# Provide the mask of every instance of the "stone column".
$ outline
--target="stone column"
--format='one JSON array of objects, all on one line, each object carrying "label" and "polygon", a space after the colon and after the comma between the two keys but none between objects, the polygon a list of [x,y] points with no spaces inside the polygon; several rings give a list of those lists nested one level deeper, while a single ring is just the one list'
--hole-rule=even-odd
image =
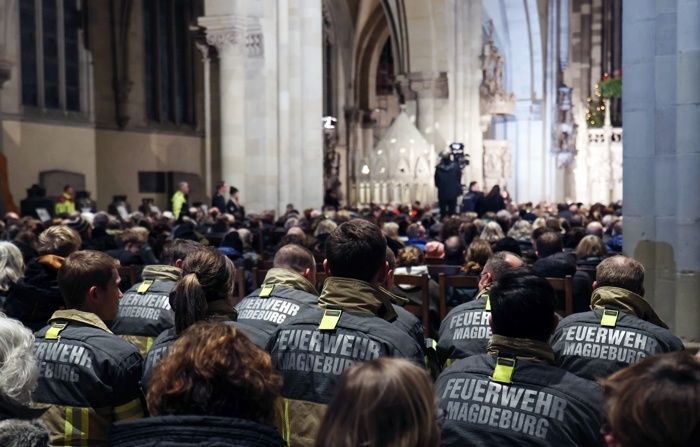
[{"label": "stone column", "polygon": [[198,39],[194,42],[202,55],[202,60],[204,67],[204,117],[205,145],[203,157],[204,173],[205,181],[204,183],[207,189],[207,195],[212,193],[214,185],[212,177],[212,130],[211,95],[211,67],[212,47],[202,40]]},{"label": "stone column", "polygon": [[416,126],[421,132],[426,139],[432,146],[434,150],[439,151],[443,148],[436,148],[434,139],[435,111],[434,101],[436,93],[436,81],[435,77],[429,74],[417,73],[410,73],[408,76],[411,90],[416,94]]},{"label": "stone column", "polygon": [[[700,300],[697,295],[700,290],[700,237],[698,237],[698,222],[700,222],[700,182],[699,178],[700,168],[700,95],[700,31],[700,0],[678,0],[676,20],[677,39],[676,92],[676,168],[678,184],[676,198],[677,234],[676,253],[676,331],[690,340],[700,341]],[[657,31],[657,42],[665,36],[659,36]]]},{"label": "stone column", "polygon": [[696,344],[700,338],[700,303],[696,297],[700,286],[700,242],[697,237],[697,223],[700,219],[700,198],[697,194],[699,183],[697,173],[700,169],[700,149],[696,148],[700,133],[700,86],[696,83],[700,73],[700,28],[696,19],[700,16],[700,0],[677,0],[672,2],[638,1],[625,0],[623,11],[623,69],[625,74],[623,111],[624,121],[624,174],[625,252],[642,262],[646,270],[645,284],[648,299],[668,324],[688,345]]},{"label": "stone column", "polygon": [[[483,189],[483,134],[481,118],[479,89],[482,81],[482,74],[480,63],[483,39],[482,17],[483,6],[481,0],[449,0],[449,17],[447,18],[448,42],[449,97],[447,107],[447,118],[441,124],[441,133],[451,141],[462,142],[470,156],[470,165],[465,168],[462,180],[466,184],[472,181],[477,181]],[[487,127],[491,123],[490,116],[483,124]]]},{"label": "stone column", "polygon": [[208,44],[215,47],[219,55],[220,74],[219,79],[219,90],[221,109],[221,163],[220,177],[230,185],[240,189],[242,203],[246,204],[246,172],[245,168],[246,134],[245,88],[246,74],[246,39],[247,21],[245,16],[225,15],[200,17],[198,23],[206,29],[206,39]]}]

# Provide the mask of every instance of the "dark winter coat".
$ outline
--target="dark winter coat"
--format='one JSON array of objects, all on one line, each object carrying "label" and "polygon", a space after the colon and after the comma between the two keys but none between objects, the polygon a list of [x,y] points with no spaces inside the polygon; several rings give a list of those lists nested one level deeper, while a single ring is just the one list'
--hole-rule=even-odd
[{"label": "dark winter coat", "polygon": [[47,447],[49,444],[49,433],[44,424],[37,420],[44,412],[46,408],[29,408],[0,398],[0,446],[7,447]]},{"label": "dark winter coat", "polygon": [[435,185],[438,190],[438,198],[440,201],[447,200],[453,200],[462,194],[461,176],[462,172],[457,163],[451,162],[446,163],[442,162],[437,167],[434,176]]},{"label": "dark winter coat", "polygon": [[64,308],[65,304],[58,287],[57,276],[58,270],[63,262],[64,258],[52,255],[47,255],[30,262],[25,269],[25,276],[18,281],[8,294],[4,308],[7,316],[18,320],[33,331],[37,331],[46,325],[49,319],[55,311]]},{"label": "dark winter coat", "polygon": [[498,211],[506,209],[505,200],[499,195],[495,195],[491,196],[485,196],[480,199],[477,203],[476,210],[480,218],[481,217],[488,212],[492,212],[497,213]]},{"label": "dark winter coat", "polygon": [[235,418],[193,415],[189,416],[179,415],[169,415],[116,424],[111,428],[109,439],[109,447],[282,447],[286,445],[275,428],[250,420]]}]

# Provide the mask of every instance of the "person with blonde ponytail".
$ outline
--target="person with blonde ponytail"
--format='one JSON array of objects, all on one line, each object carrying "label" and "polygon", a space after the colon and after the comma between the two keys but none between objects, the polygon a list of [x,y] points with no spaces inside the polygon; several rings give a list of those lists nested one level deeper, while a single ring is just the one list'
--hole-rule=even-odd
[{"label": "person with blonde ponytail", "polygon": [[221,322],[237,320],[237,312],[232,303],[235,273],[235,266],[227,257],[212,247],[202,247],[189,254],[182,264],[182,277],[176,284],[170,295],[170,303],[175,315],[175,322],[174,327],[165,331],[154,341],[147,354],[141,387],[145,390],[150,380],[154,367],[166,354],[181,333],[198,321]]}]

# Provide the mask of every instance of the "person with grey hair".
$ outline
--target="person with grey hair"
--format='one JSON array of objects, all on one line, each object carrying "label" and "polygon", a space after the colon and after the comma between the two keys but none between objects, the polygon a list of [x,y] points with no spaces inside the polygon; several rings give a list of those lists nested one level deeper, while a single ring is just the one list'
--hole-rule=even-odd
[{"label": "person with grey hair", "polygon": [[177,186],[178,190],[174,194],[171,199],[172,211],[175,218],[179,218],[181,214],[187,215],[189,211],[189,204],[188,199],[189,187],[188,182],[180,181]]},{"label": "person with grey hair", "polygon": [[38,377],[38,364],[32,352],[34,340],[32,332],[16,320],[8,318],[0,312],[0,444],[4,447],[41,447],[49,445],[49,433],[45,426],[36,420],[44,413],[45,409],[41,408],[32,408],[31,392],[36,388]]},{"label": "person with grey hair", "polygon": [[680,339],[673,334],[644,298],[644,267],[634,259],[622,256],[614,256],[601,261],[596,270],[596,280],[593,284],[593,292],[590,303],[591,311],[571,315],[561,320],[552,340],[552,344],[557,358],[557,365],[566,370],[582,377],[592,380],[607,377],[619,370],[648,356],[683,350],[684,346]]},{"label": "person with grey hair", "polygon": [[11,242],[3,241],[0,244],[0,310],[4,306],[5,298],[11,287],[18,282],[18,280],[24,276],[24,262],[21,251]]}]

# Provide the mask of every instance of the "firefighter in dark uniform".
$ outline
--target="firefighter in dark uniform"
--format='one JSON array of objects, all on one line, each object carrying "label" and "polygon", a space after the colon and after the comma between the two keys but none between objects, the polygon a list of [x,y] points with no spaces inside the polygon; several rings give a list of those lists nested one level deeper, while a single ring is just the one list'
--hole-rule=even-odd
[{"label": "firefighter in dark uniform", "polygon": [[607,377],[617,371],[648,356],[683,350],[684,346],[680,339],[672,333],[644,298],[644,268],[638,261],[622,256],[615,256],[604,260],[598,265],[591,302],[591,311],[571,315],[561,321],[554,335],[552,343],[557,359],[557,365],[568,371],[590,380]]},{"label": "firefighter in dark uniform", "polygon": [[111,423],[143,417],[143,411],[139,383],[144,360],[135,346],[110,332],[104,322],[115,318],[121,296],[116,261],[102,252],[81,251],[70,255],[59,270],[58,283],[66,304],[66,310],[57,310],[49,321],[49,325],[36,333],[34,352],[39,363],[39,376],[38,385],[33,395],[34,403],[50,405],[42,419],[51,432],[51,444],[65,446],[106,446],[108,431]]},{"label": "firefighter in dark uniform", "polygon": [[342,223],[331,233],[327,242],[325,267],[328,278],[318,302],[320,307],[287,319],[270,338],[267,349],[271,354],[273,366],[284,375],[282,417],[277,422],[281,433],[290,446],[313,446],[314,439],[334,387],[343,371],[356,363],[386,356],[407,358],[419,365],[423,365],[423,348],[406,331],[392,323],[397,317],[387,293],[379,287],[386,277],[387,265],[385,260],[386,240],[377,226],[361,219]]},{"label": "firefighter in dark uniform", "polygon": [[438,356],[440,363],[447,366],[453,361],[473,355],[485,354],[488,342],[492,334],[488,319],[490,315],[489,288],[492,282],[497,281],[502,274],[509,269],[523,266],[523,261],[516,255],[509,252],[498,252],[491,256],[486,262],[479,279],[479,292],[474,300],[461,304],[450,311],[446,316],[440,326],[437,348]]},{"label": "firefighter in dark uniform", "polygon": [[147,354],[144,365],[141,386],[145,394],[154,368],[160,360],[166,356],[170,348],[175,342],[180,334],[197,321],[222,322],[230,323],[237,320],[237,311],[232,305],[232,295],[234,288],[235,266],[226,256],[212,247],[201,247],[189,253],[181,264],[182,272],[182,277],[177,283],[171,294],[171,304],[175,313],[175,326],[160,334],[156,339]]},{"label": "firefighter in dark uniform", "polygon": [[312,253],[304,247],[294,244],[284,245],[276,254],[273,263],[273,268],[268,271],[261,287],[245,298],[236,307],[239,317],[234,325],[238,327],[261,349],[265,349],[269,338],[279,325],[287,319],[305,311],[316,307],[318,299],[318,293],[315,286],[316,282],[316,262]]},{"label": "firefighter in dark uniform", "polygon": [[135,344],[144,357],[156,338],[163,332],[173,327],[174,323],[174,314],[169,303],[169,296],[181,274],[180,266],[187,255],[201,245],[190,240],[176,239],[165,244],[161,258],[164,265],[149,265],[144,268],[142,274],[144,281],[135,285],[125,292],[124,296],[120,302],[118,316],[111,324],[110,328],[113,333]]},{"label": "firefighter in dark uniform", "polygon": [[562,370],[554,366],[554,353],[548,341],[558,322],[555,312],[556,294],[547,280],[538,276],[529,267],[507,270],[491,287],[489,293],[493,334],[488,346],[488,353],[456,361],[441,374],[436,383],[436,390],[443,416],[441,427],[441,445],[477,446],[514,445],[543,446],[602,446],[599,419],[602,397],[599,385]]}]

